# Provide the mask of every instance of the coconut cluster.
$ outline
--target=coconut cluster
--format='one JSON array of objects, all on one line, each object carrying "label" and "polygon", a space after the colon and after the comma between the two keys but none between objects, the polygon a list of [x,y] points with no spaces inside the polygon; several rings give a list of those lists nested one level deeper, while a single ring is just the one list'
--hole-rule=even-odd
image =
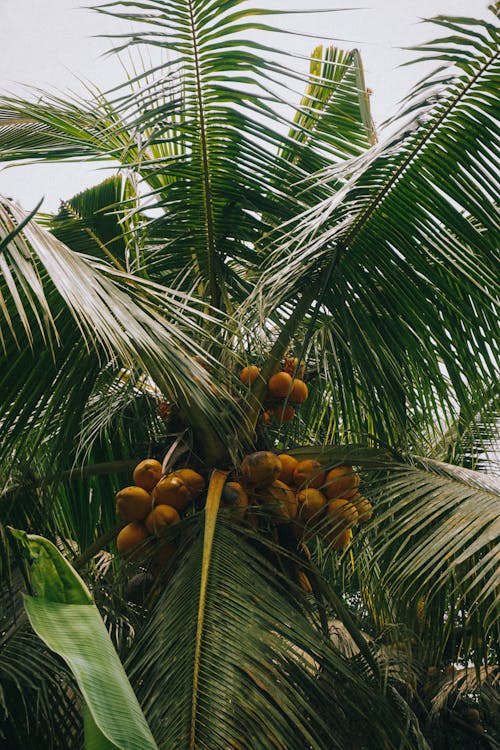
[{"label": "coconut cluster", "polygon": [[[305,372],[305,363],[294,357],[286,357],[282,363],[281,369],[270,377],[267,383],[267,392],[264,402],[264,408],[261,415],[261,422],[266,425],[271,424],[273,420],[282,423],[291,421],[296,416],[296,407],[306,401],[308,397],[308,387],[303,379]],[[240,372],[240,379],[243,384],[249,386],[255,382],[260,374],[260,368],[255,365],[249,365]]]},{"label": "coconut cluster", "polygon": [[[178,522],[190,503],[204,491],[205,481],[202,476],[190,468],[181,468],[164,475],[161,462],[153,459],[145,459],[136,466],[133,473],[134,485],[123,488],[116,495],[116,511],[118,518],[127,523],[116,538],[117,551],[127,559],[139,560],[144,551],[144,543],[150,537],[161,537],[166,528]],[[173,545],[166,543],[160,551],[161,558],[165,562],[174,550]]]},{"label": "coconut cluster", "polygon": [[258,505],[267,510],[275,523],[291,523],[298,540],[306,540],[315,534],[320,534],[327,543],[337,550],[343,550],[351,541],[353,527],[370,521],[373,511],[371,502],[359,492],[360,476],[351,465],[343,464],[326,471],[317,459],[309,459],[300,461],[288,454],[275,454],[269,451],[259,451],[246,456],[241,465],[239,486],[246,499],[245,504]]}]

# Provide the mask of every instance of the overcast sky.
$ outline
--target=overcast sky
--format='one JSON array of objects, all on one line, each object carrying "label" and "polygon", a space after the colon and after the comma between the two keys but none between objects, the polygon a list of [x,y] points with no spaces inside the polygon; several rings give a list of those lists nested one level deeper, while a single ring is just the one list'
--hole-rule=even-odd
[{"label": "overcast sky", "polygon": [[[338,12],[305,17],[295,17],[287,22],[287,27],[311,35],[307,40],[296,36],[286,36],[285,47],[307,54],[322,37],[331,38],[336,45],[348,48],[357,47],[362,51],[367,85],[373,90],[372,105],[375,120],[378,124],[395,111],[397,103],[423,73],[417,67],[397,68],[410,57],[402,48],[436,36],[436,28],[420,23],[421,19],[441,14],[484,17],[488,15],[486,0],[367,0],[359,4],[336,0],[256,0],[255,5],[279,8],[339,8],[363,4],[364,10]],[[78,78],[89,80],[105,89],[123,80],[123,72],[116,57],[103,58],[102,54],[112,45],[109,39],[97,39],[96,35],[129,30],[127,24],[81,8],[79,0],[0,0],[0,91],[20,92],[25,82],[45,89],[83,91]],[[33,165],[0,170],[0,193],[16,199],[27,209],[33,208],[41,197],[46,196],[41,210],[56,211],[60,199],[70,197],[77,192],[103,179],[108,172],[97,171],[88,165]],[[278,17],[277,23],[283,25],[284,21]]]}]

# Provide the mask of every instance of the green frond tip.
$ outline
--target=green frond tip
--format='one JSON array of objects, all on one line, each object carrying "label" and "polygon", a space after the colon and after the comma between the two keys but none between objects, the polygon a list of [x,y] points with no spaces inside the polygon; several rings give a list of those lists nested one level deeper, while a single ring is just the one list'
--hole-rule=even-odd
[{"label": "green frond tip", "polygon": [[24,595],[24,604],[29,621],[35,633],[48,647],[64,659],[74,674],[89,714],[85,716],[85,750],[107,750],[112,747],[121,750],[158,750],[157,746],[98,610],[85,584],[52,542],[40,536],[26,534],[21,531],[11,530],[12,535],[17,539],[31,561],[31,582],[35,596]]},{"label": "green frond tip", "polygon": [[11,529],[11,534],[20,542],[31,562],[30,580],[32,589],[36,596],[49,602],[55,602],[63,604],[80,604],[84,605],[93,604],[93,599],[83,580],[64,557],[60,553],[53,543],[41,536],[29,534],[19,530]]}]

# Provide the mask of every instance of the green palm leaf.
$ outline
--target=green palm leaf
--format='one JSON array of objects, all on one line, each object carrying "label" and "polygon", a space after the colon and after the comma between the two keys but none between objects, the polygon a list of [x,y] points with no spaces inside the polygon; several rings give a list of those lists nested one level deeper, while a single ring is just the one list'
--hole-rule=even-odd
[{"label": "green palm leaf", "polygon": [[[157,64],[153,71],[139,72],[123,86],[105,94],[95,89],[88,99],[65,100],[47,94],[32,101],[5,97],[1,102],[0,155],[5,160],[91,158],[113,160],[133,170],[142,182],[142,195],[163,214],[147,226],[149,264],[157,279],[186,290],[196,287],[205,298],[230,310],[233,303],[246,298],[253,285],[246,269],[258,262],[256,247],[261,233],[292,217],[293,213],[332,191],[309,186],[307,201],[293,185],[307,179],[311,172],[362,150],[370,143],[372,129],[359,54],[329,49],[320,62],[318,50],[313,55],[309,77],[297,70],[292,56],[272,49],[252,38],[253,32],[278,31],[259,19],[282,12],[241,7],[237,2],[226,3],[222,12],[203,0],[185,2],[145,3],[106,3],[95,10],[142,23],[129,40],[120,41],[119,49],[136,45],[168,46],[173,58]],[[304,82],[309,90],[296,110],[295,88]],[[277,118],[272,106],[285,104],[284,114]],[[300,148],[300,161],[289,156]]]},{"label": "green palm leaf", "polygon": [[[117,369],[121,366],[134,373],[150,375],[164,394],[174,394],[178,404],[185,404],[187,413],[194,419],[195,406],[204,414],[199,430],[223,429],[224,419],[215,404],[216,397],[206,372],[192,357],[196,354],[210,360],[203,347],[206,335],[201,325],[225,325],[222,318],[212,316],[183,292],[169,291],[121,272],[114,272],[109,266],[74,253],[53,236],[31,222],[11,240],[9,230],[24,219],[24,214],[12,204],[3,203],[1,215],[3,236],[10,240],[0,259],[3,281],[1,294],[4,352],[10,367],[2,370],[3,428],[2,461],[10,462],[14,445],[19,445],[17,456],[19,463],[50,437],[54,441],[46,457],[50,462],[71,435],[77,435],[83,408],[103,367],[109,362]],[[16,373],[18,367],[30,375],[20,385]],[[201,387],[193,392],[191,385],[195,372]],[[229,421],[234,402],[227,400]]]},{"label": "green palm leaf", "polygon": [[100,743],[93,734],[91,746],[144,750],[157,747],[152,736],[96,607],[88,590],[83,582],[51,542],[41,537],[14,532],[27,548],[32,559],[31,582],[36,596],[24,596],[24,603],[31,625],[39,637],[53,650],[64,658],[74,673],[89,711],[96,726],[109,742]]},{"label": "green palm leaf", "polygon": [[[319,631],[305,599],[269,558],[255,538],[236,528],[229,517],[218,514],[213,540],[193,521],[190,534],[185,528],[182,536],[192,536],[192,544],[170,562],[167,587],[149,613],[144,627],[132,649],[128,669],[160,747],[257,747],[324,748],[341,747],[361,736],[369,748],[396,741],[411,745],[399,734],[389,701],[362,662],[349,660]],[[363,728],[368,715],[359,708],[367,700],[373,702],[369,731]],[[211,520],[207,514],[207,531]]]},{"label": "green palm leaf", "polygon": [[[264,314],[307,289],[312,302],[326,283],[310,332],[318,351],[318,367],[327,371],[334,400],[346,404],[362,398],[368,412],[383,414],[378,433],[383,436],[395,419],[406,426],[408,416],[418,419],[437,410],[453,414],[455,398],[470,412],[472,402],[485,400],[498,355],[495,339],[498,285],[492,269],[495,265],[497,215],[491,210],[498,168],[492,94],[498,80],[498,42],[496,30],[487,24],[479,25],[481,41],[477,41],[478,26],[463,22],[456,46],[462,44],[461,66],[449,82],[423,104],[419,91],[412,103],[412,123],[406,123],[380,147],[332,172],[331,181],[347,175],[345,188],[300,218],[300,229],[270,259],[268,268],[249,303],[254,306],[257,299]],[[360,432],[366,429],[361,416],[348,408],[347,425]],[[392,396],[399,383],[405,394],[399,406]]]}]

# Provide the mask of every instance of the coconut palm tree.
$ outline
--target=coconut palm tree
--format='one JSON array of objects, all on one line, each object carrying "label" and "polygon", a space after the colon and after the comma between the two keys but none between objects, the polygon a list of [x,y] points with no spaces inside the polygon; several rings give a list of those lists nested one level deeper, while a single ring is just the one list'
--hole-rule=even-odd
[{"label": "coconut palm tree", "polygon": [[[94,10],[133,22],[133,32],[118,32],[114,52],[150,49],[152,66],[134,67],[125,84],[105,94],[92,85],[78,98],[41,93],[0,99],[0,152],[3,162],[98,161],[113,169],[112,177],[62,203],[57,215],[24,212],[6,197],[0,203],[1,505],[0,743],[7,748],[143,747],[142,714],[105,685],[128,684],[81,608],[94,600],[159,748],[483,748],[496,746],[494,689],[498,679],[498,483],[494,475],[498,378],[496,239],[498,32],[495,7],[489,20],[437,18],[441,36],[420,48],[418,57],[435,62],[438,70],[415,87],[384,131],[375,134],[359,53],[317,46],[304,73],[304,59],[275,48],[273,19],[283,12],[230,0],[126,0],[102,4]],[[248,482],[249,508],[234,507],[223,483],[240,478],[243,457],[262,450],[320,462],[320,470],[353,466],[374,516],[342,537],[332,527],[332,514],[319,514],[308,524]],[[150,536],[132,557],[117,555],[115,538],[126,522],[116,518],[114,496],[145,457],[161,461],[164,475],[185,466],[199,473],[207,487],[157,541]],[[290,420],[291,392],[273,398],[267,383],[284,366],[306,381],[308,396]],[[30,572],[26,540],[11,528],[45,536],[57,546],[49,566],[37,552]],[[261,369],[254,383],[240,382],[241,369],[252,364]],[[56,555],[70,562],[92,593],[70,594],[86,588]],[[48,593],[59,587],[65,606],[57,608]]]}]

